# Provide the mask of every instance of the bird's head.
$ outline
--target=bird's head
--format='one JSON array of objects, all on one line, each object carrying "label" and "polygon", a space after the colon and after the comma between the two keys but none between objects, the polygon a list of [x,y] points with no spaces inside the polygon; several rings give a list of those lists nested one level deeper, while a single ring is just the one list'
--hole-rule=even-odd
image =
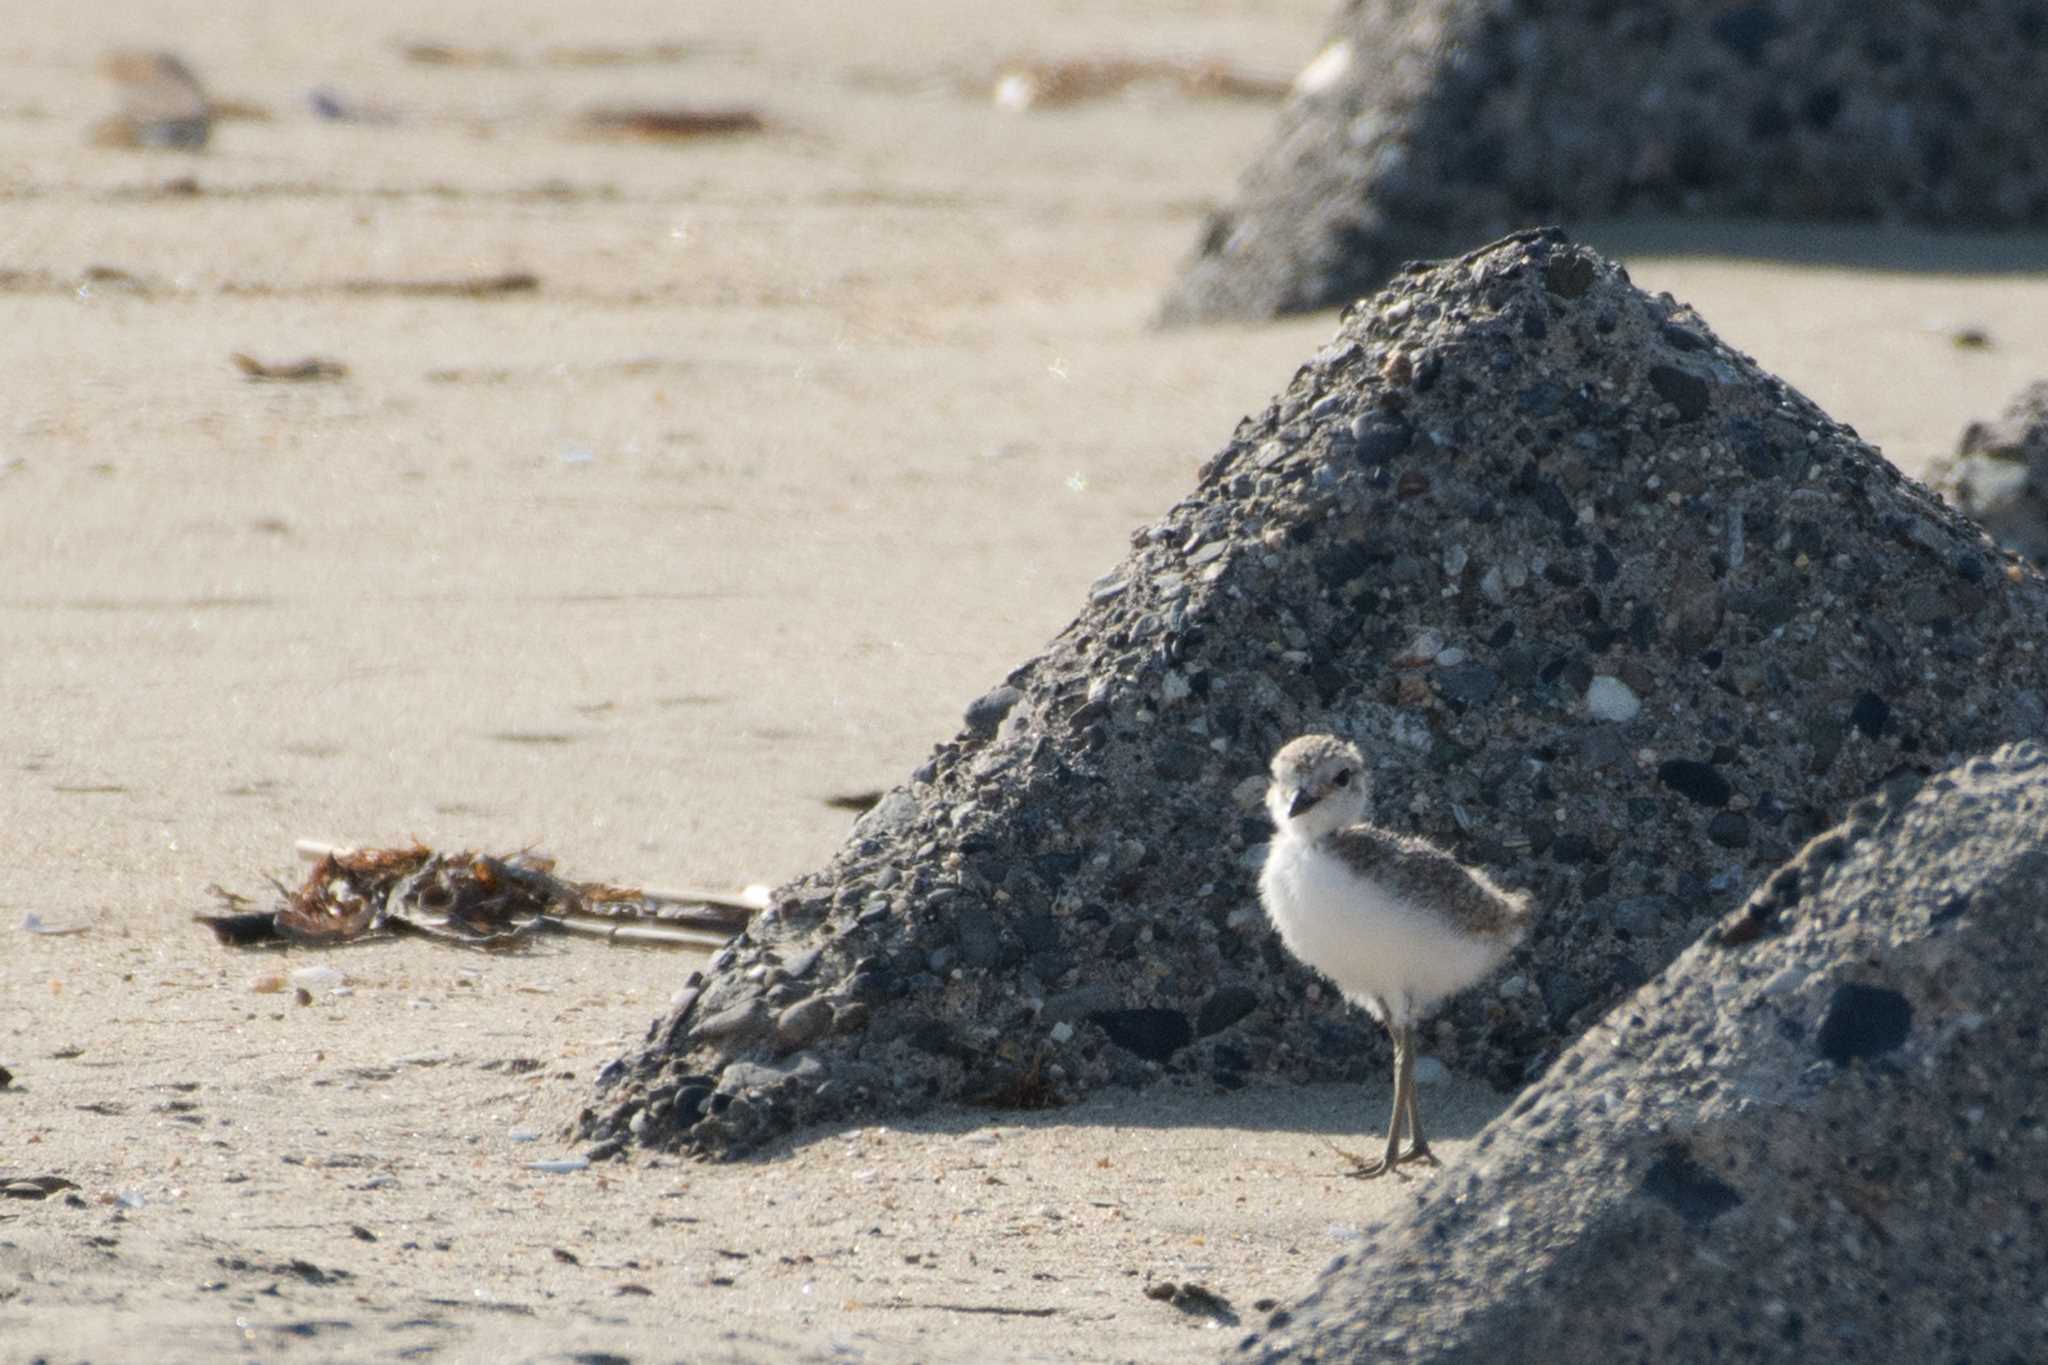
[{"label": "bird's head", "polygon": [[1266,806],[1277,828],[1312,838],[1357,822],[1364,817],[1370,793],[1370,779],[1361,753],[1353,744],[1329,735],[1307,735],[1291,741],[1277,752],[1271,763],[1271,779],[1266,798]]}]

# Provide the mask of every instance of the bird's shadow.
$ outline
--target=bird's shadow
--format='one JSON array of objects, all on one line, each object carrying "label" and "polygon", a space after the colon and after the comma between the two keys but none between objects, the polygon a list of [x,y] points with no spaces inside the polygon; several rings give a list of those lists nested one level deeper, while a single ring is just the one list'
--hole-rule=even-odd
[{"label": "bird's shadow", "polygon": [[[1294,1133],[1372,1155],[1385,1134],[1392,1103],[1391,1075],[1381,1072],[1363,1082],[1324,1082],[1295,1085],[1259,1082],[1226,1091],[1212,1084],[1161,1084],[1139,1089],[1110,1087],[1069,1104],[1025,1110],[954,1104],[941,1105],[909,1115],[877,1115],[865,1121],[808,1128],[768,1145],[749,1159],[771,1163],[806,1145],[878,1123],[899,1134],[958,1139],[986,1129],[1041,1130],[1080,1126],[1110,1126],[1158,1135],[1178,1131],[1203,1144],[1227,1143],[1233,1132]],[[1515,1095],[1496,1091],[1475,1078],[1453,1075],[1418,1090],[1424,1130],[1431,1145],[1454,1147],[1474,1137],[1513,1103]]]}]

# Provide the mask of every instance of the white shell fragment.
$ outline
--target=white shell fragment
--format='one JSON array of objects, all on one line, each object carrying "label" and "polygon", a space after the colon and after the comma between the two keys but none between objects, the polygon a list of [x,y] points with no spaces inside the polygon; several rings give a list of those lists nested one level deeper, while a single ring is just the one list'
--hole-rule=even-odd
[{"label": "white shell fragment", "polygon": [[1595,675],[1586,691],[1586,706],[1588,714],[1598,721],[1623,722],[1633,719],[1639,714],[1642,704],[1635,692],[1625,683],[1612,675]]}]

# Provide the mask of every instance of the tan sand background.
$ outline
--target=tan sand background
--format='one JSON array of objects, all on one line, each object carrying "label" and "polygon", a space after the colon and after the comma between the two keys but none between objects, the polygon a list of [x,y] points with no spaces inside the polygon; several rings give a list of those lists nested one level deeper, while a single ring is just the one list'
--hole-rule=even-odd
[{"label": "tan sand background", "polygon": [[[981,693],[1066,623],[1086,588],[1331,331],[1331,317],[1161,335],[1145,322],[1201,219],[1267,135],[1274,107],[1154,88],[1073,108],[1010,114],[987,98],[1006,58],[1209,58],[1283,80],[1315,51],[1325,0],[920,5],[911,3],[281,5],[126,2],[45,8],[0,46],[0,980],[0,1174],[68,1176],[83,1203],[0,1201],[0,1358],[565,1357],[579,1350],[661,1358],[1173,1359],[1236,1339],[1408,1188],[1345,1182],[1328,1148],[1383,1121],[1381,1088],[1112,1095],[1042,1117],[967,1112],[808,1138],[736,1167],[653,1160],[547,1175],[597,1068],[646,1028],[688,968],[676,955],[568,945],[501,960],[408,943],[330,954],[351,992],[300,1007],[250,981],[313,962],[231,954],[190,922],[211,883],[259,896],[300,837],[550,850],[572,876],[729,887],[787,879],[825,860],[849,820],[823,800],[899,781]],[[1914,471],[2048,365],[2048,245],[1891,231],[1623,225],[1586,234]],[[97,63],[114,46],[174,47],[219,95],[267,116],[224,123],[203,155],[89,146],[117,99]],[[582,113],[624,103],[754,106],[770,123],[760,135],[673,145],[590,137]],[[1502,1101],[1456,1079],[1427,1093],[1448,1163]],[[229,361],[238,350],[274,362],[324,354],[349,366],[338,384],[252,384]],[[1242,1324],[1220,1326],[1143,1297],[1146,1283],[1193,1279],[1229,1298]],[[404,285],[530,271],[538,288],[489,299],[419,297]],[[389,118],[336,124],[309,111],[315,87]],[[480,60],[428,66],[403,50],[429,40]]]}]

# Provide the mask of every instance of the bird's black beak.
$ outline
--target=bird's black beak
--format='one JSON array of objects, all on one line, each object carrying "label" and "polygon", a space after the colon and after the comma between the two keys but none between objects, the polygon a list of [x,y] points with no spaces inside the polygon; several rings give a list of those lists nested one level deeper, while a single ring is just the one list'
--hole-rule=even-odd
[{"label": "bird's black beak", "polygon": [[1307,787],[1298,789],[1289,805],[1287,813],[1290,819],[1298,817],[1316,805],[1320,801],[1321,797],[1313,794]]}]

